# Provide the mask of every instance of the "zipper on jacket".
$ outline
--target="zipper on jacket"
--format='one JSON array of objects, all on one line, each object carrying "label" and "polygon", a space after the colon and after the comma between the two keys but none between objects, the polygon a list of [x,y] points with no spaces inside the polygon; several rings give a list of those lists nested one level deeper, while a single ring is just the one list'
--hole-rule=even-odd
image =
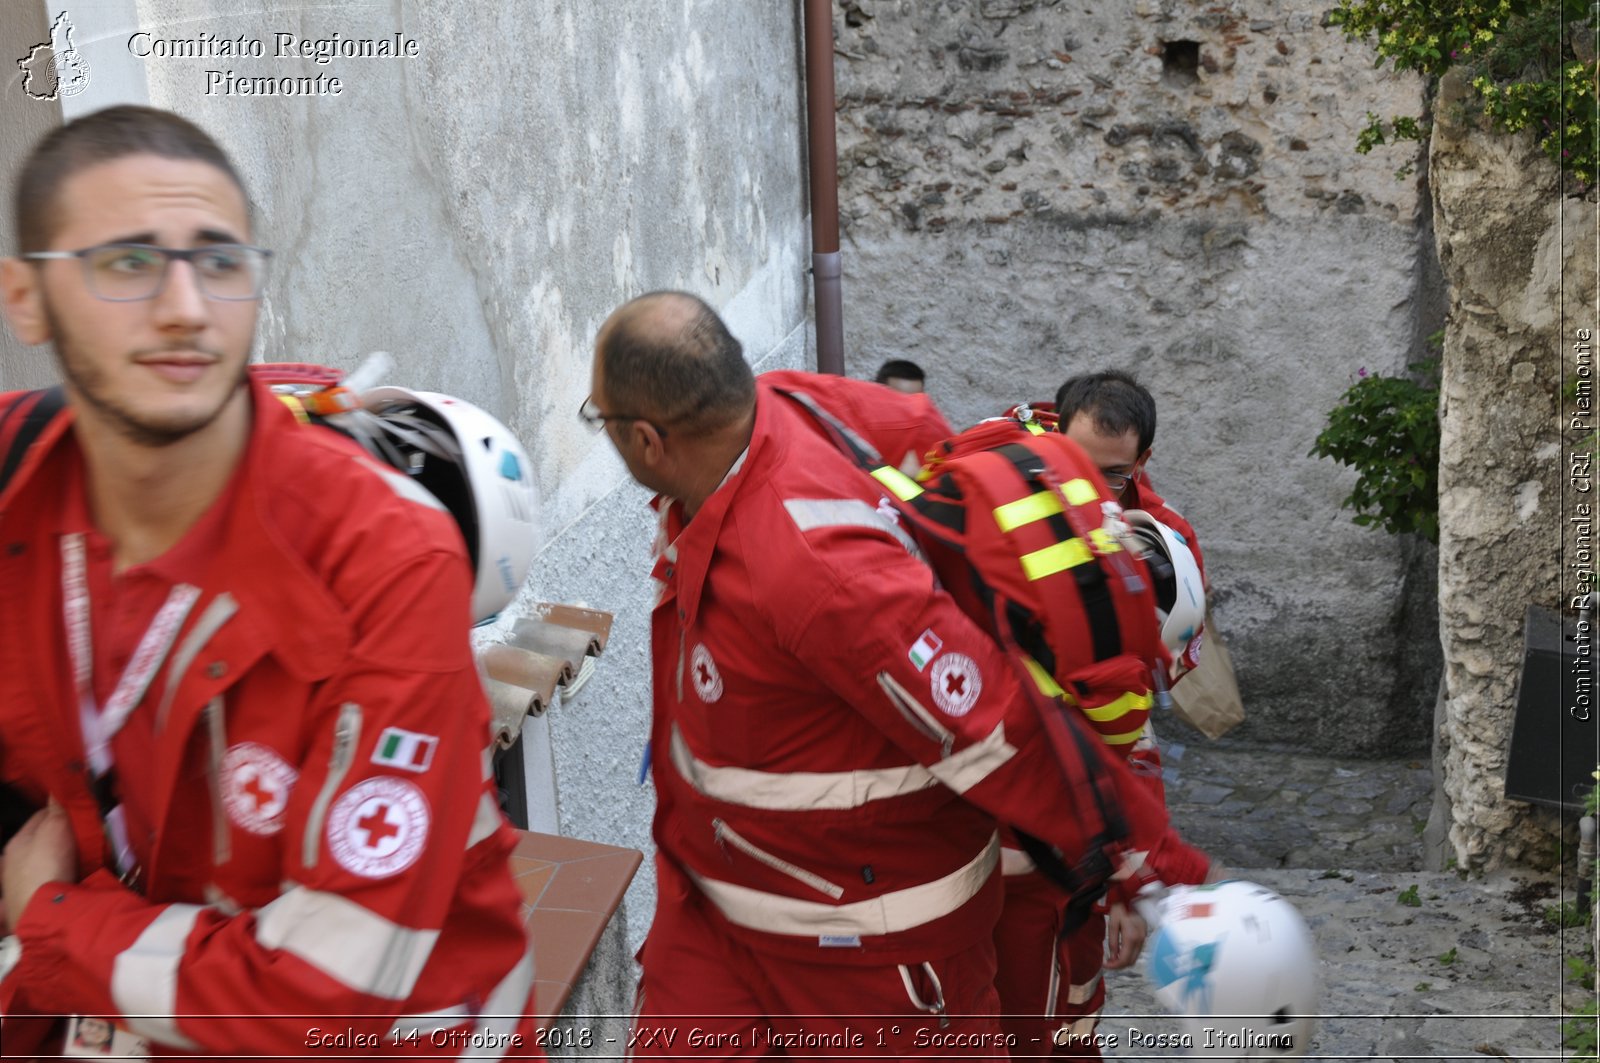
[{"label": "zipper on jacket", "polygon": [[942,757],[947,758],[952,754],[955,737],[953,732],[946,728],[900,684],[888,672],[880,672],[878,676],[879,683],[892,703],[912,726],[941,746]]},{"label": "zipper on jacket", "polygon": [[730,845],[761,863],[792,878],[813,889],[836,900],[843,896],[843,888],[815,874],[770,853],[754,845],[740,835],[719,818],[713,818],[712,825],[717,843],[725,849]]},{"label": "zipper on jacket", "polygon": [[357,703],[347,702],[341,706],[333,736],[333,745],[327,777],[310,811],[304,836],[302,857],[304,867],[310,869],[316,867],[319,851],[319,839],[329,806],[351,765],[362,724],[362,709]]},{"label": "zipper on jacket", "polygon": [[209,754],[207,766],[208,781],[210,786],[213,816],[213,835],[214,867],[221,867],[231,859],[231,846],[230,829],[225,815],[221,781],[221,766],[226,747],[225,722],[223,716],[223,699],[220,695],[211,699],[205,710],[209,740]]}]

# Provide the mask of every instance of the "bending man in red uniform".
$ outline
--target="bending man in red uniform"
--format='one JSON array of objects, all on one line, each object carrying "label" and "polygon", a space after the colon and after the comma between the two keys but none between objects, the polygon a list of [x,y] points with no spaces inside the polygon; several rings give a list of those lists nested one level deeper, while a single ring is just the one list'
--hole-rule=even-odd
[{"label": "bending man in red uniform", "polygon": [[[939,589],[880,487],[832,444],[801,404],[749,372],[739,344],[705,303],[681,293],[655,293],[620,307],[600,330],[585,420],[606,431],[635,479],[660,493],[652,639],[658,907],[644,948],[634,1047],[638,1055],[730,1058],[791,1054],[1004,1057],[1009,1047],[999,1026],[992,930],[1001,900],[997,816],[1060,848],[1072,863],[1101,835],[1084,763],[1068,768],[1006,654]],[[1126,770],[1091,740],[1084,748],[1134,828],[1125,848],[1145,851],[1150,869],[1175,881],[1202,878],[1208,861],[1167,830],[1164,813]],[[781,383],[867,411],[891,463],[903,453],[900,443],[936,416],[926,398],[839,378],[782,373]]]},{"label": "bending man in red uniform", "polygon": [[65,410],[45,421],[41,392],[0,398],[0,636],[0,782],[39,809],[4,850],[0,994],[7,1054],[62,1050],[40,1015],[109,1016],[159,1054],[278,1056],[462,1051],[470,1044],[528,1051],[532,971],[506,858],[512,842],[487,774],[488,711],[469,647],[471,575],[460,534],[432,496],[332,432],[305,427],[246,371],[268,254],[254,247],[247,195],[228,158],[203,131],[167,112],[124,106],[80,118],[45,137],[23,165],[16,194],[19,256],[0,263],[0,292],[11,327],[25,344],[53,343],[65,385]]},{"label": "bending man in red uniform", "polygon": [[[1063,1058],[1101,1058],[1093,1033],[1106,998],[1102,969],[1123,969],[1138,960],[1148,927],[1132,905],[1114,900],[1064,937],[1059,936],[1065,909],[1059,892],[1037,872],[1021,850],[1005,849],[1006,903],[995,933],[1001,969],[996,982],[1007,1018],[1005,1028],[1019,1039],[1041,1039],[1053,1047],[1047,1053]],[[1058,430],[1078,444],[1095,464],[1124,510],[1142,510],[1183,536],[1203,574],[1201,553],[1192,527],[1151,490],[1144,473],[1156,431],[1156,406],[1152,394],[1128,374],[1114,370],[1072,377],[1058,391],[1055,403]],[[1118,747],[1157,800],[1164,800],[1159,752],[1147,725],[1138,741]],[[1175,679],[1196,665],[1202,637],[1198,631],[1185,647],[1173,650]]]}]

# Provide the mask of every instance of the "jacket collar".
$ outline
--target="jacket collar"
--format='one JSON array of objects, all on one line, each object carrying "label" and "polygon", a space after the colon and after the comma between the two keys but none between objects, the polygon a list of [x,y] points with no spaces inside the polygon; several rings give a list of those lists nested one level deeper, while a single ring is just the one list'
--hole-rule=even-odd
[{"label": "jacket collar", "polygon": [[[680,624],[685,628],[692,626],[696,618],[706,575],[727,517],[739,494],[753,481],[761,479],[766,468],[777,458],[781,448],[773,430],[774,403],[768,399],[767,389],[758,382],[753,430],[749,444],[721,483],[672,542],[676,555],[675,566],[677,573],[675,588]],[[682,505],[673,500],[672,506]]]}]

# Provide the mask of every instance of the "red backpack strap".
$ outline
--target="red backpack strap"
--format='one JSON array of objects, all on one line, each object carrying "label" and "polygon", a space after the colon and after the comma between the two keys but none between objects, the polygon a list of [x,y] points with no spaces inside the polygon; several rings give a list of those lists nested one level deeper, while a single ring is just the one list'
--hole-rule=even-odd
[{"label": "red backpack strap", "polygon": [[0,494],[3,494],[10,481],[20,467],[29,449],[46,427],[65,407],[65,396],[63,387],[57,386],[25,393],[0,415]]}]

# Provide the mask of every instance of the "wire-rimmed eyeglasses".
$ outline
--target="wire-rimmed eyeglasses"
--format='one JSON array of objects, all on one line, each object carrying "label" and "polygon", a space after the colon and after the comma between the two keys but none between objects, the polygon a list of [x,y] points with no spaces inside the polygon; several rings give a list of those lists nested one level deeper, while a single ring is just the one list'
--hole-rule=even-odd
[{"label": "wire-rimmed eyeglasses", "polygon": [[1114,494],[1121,494],[1135,478],[1135,473],[1122,473],[1101,469],[1100,473],[1110,491]]},{"label": "wire-rimmed eyeglasses", "polygon": [[111,243],[70,251],[30,252],[20,257],[29,260],[79,259],[87,288],[94,296],[104,301],[127,302],[152,299],[162,290],[173,260],[186,261],[193,271],[200,292],[210,299],[226,301],[247,301],[261,298],[270,250],[243,244],[218,243],[187,249],[177,249],[138,243]]},{"label": "wire-rimmed eyeglasses", "polygon": [[651,425],[660,437],[665,437],[667,433],[661,425],[641,415],[607,414],[602,412],[591,396],[585,398],[578,412],[580,420],[594,432],[599,433],[608,421],[640,421]]}]

